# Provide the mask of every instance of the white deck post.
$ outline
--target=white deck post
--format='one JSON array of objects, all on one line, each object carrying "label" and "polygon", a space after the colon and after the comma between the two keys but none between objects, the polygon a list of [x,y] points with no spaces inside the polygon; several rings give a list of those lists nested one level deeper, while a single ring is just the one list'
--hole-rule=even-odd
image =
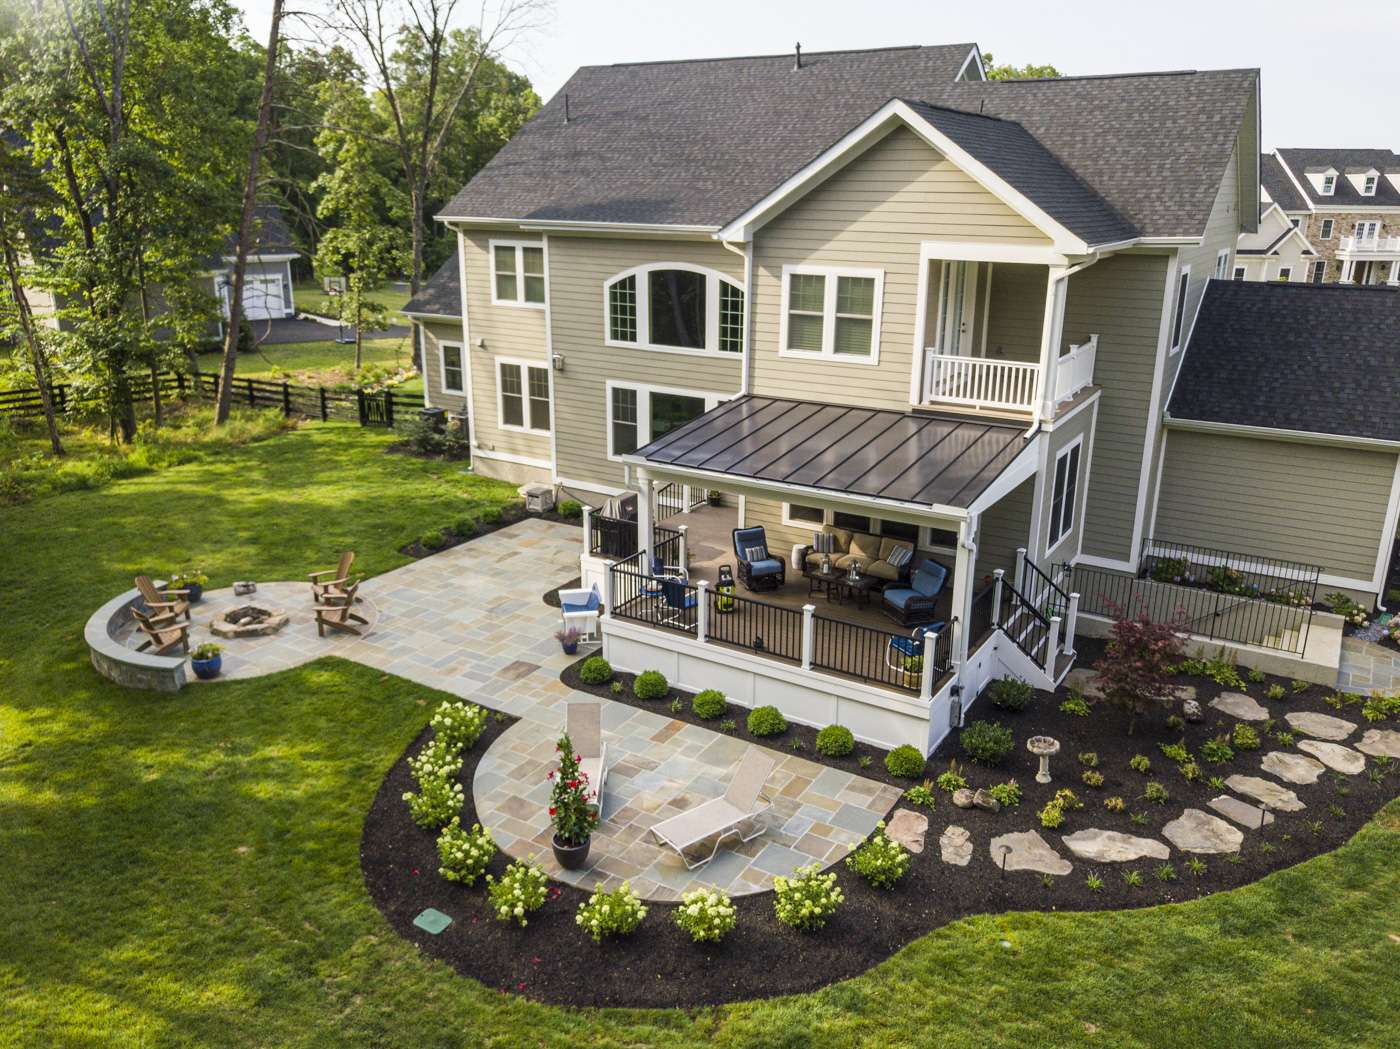
[{"label": "white deck post", "polygon": [[691,509],[691,486],[685,483],[682,487],[682,514],[689,514]]},{"label": "white deck post", "polygon": [[1067,282],[1063,277],[1064,270],[1052,266],[1050,270],[1043,324],[1040,392],[1042,401],[1039,415],[1040,419],[1049,420],[1053,418],[1057,401],[1057,375],[1062,335]]},{"label": "white deck post", "polygon": [[679,572],[682,576],[688,576],[688,525],[682,524],[677,527],[680,534],[678,546],[679,550],[678,564]]},{"label": "white deck post", "polygon": [[804,605],[802,609],[803,616],[802,629],[801,664],[803,670],[812,670],[812,665],[814,642],[814,623],[813,618],[815,611],[815,606],[809,603]]},{"label": "white deck post", "polygon": [[1065,632],[1065,653],[1071,656],[1075,655],[1075,637],[1077,629],[1077,620],[1079,609],[1080,593],[1070,593]]},{"label": "white deck post", "polygon": [[1014,588],[1018,595],[1024,593],[1024,566],[1028,549],[1019,546],[1016,551],[1016,560],[1014,572]]},{"label": "white deck post", "polygon": [[697,592],[696,621],[697,641],[704,643],[707,639],[708,593],[708,580],[701,579],[696,582]]},{"label": "white deck post", "polygon": [[591,553],[592,539],[592,521],[593,507],[584,504],[582,511],[583,553],[586,556]]},{"label": "white deck post", "polygon": [[602,599],[604,618],[610,617],[613,609],[614,601],[614,576],[613,572],[616,562],[608,559],[605,563],[604,583]]},{"label": "white deck post", "polygon": [[935,653],[938,634],[935,630],[925,633],[923,637],[922,670],[920,685],[920,698],[925,702],[931,701],[934,676]]},{"label": "white deck post", "polygon": [[1060,616],[1053,616],[1050,621],[1045,658],[1044,668],[1053,681],[1055,674],[1056,657],[1058,653],[1060,635],[1061,621]]},{"label": "white deck post", "polygon": [[637,518],[639,549],[644,551],[645,557],[643,568],[643,574],[650,574],[654,552],[655,490],[650,480],[644,480],[638,493],[637,508]]},{"label": "white deck post", "polygon": [[999,568],[993,571],[994,579],[993,612],[992,620],[994,625],[1000,625],[1005,570]]}]

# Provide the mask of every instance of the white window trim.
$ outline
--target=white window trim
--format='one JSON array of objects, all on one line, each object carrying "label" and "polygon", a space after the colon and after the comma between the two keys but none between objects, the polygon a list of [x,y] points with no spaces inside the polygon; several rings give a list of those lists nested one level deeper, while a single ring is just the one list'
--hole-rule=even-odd
[{"label": "white window trim", "polygon": [[[607,440],[607,455],[610,460],[621,461],[623,454],[630,455],[634,453],[617,453],[614,448],[613,433],[613,389],[622,388],[633,390],[637,395],[637,445],[639,449],[651,443],[651,394],[656,393],[704,399],[705,413],[710,411],[732,396],[703,390],[655,385],[621,380],[608,380],[605,384],[605,417]],[[726,357],[735,356],[727,353],[722,355]]]},{"label": "white window trim", "polygon": [[[1170,347],[1169,353],[1175,354],[1180,352],[1189,339],[1189,331],[1186,323],[1185,312],[1190,295],[1190,283],[1191,265],[1182,265],[1177,272],[1177,280],[1172,290],[1171,301],[1173,311],[1170,320],[1169,336],[1176,333],[1177,338]],[[1183,279],[1185,283],[1185,295],[1181,291]]]},{"label": "white window trim", "polygon": [[[502,430],[540,435],[549,435],[555,423],[554,401],[552,383],[552,370],[548,361],[506,357],[496,357],[495,362],[495,375],[497,410],[497,426]],[[529,425],[530,413],[529,372],[530,367],[545,370],[549,387],[550,429],[537,429]],[[501,379],[501,365],[515,365],[521,367],[522,399],[522,415],[523,425],[508,424],[504,422],[503,399],[503,385]]]},{"label": "white window trim", "polygon": [[1318,194],[1321,196],[1331,196],[1335,195],[1337,175],[1324,173],[1319,180],[1318,187]]},{"label": "white window trim", "polygon": [[[743,359],[743,350],[723,351],[719,350],[720,310],[720,283],[729,284],[744,297],[744,325],[750,308],[743,283],[719,271],[690,263],[670,261],[645,264],[622,271],[606,279],[603,284],[602,303],[603,341],[605,346],[738,361]],[[660,270],[682,270],[706,276],[706,327],[704,348],[678,347],[651,343],[650,338],[650,318],[649,273]],[[635,312],[637,341],[618,340],[611,337],[609,292],[612,286],[629,277],[636,277],[636,299]]]},{"label": "white window trim", "polygon": [[1247,267],[1240,265],[1236,265],[1233,269],[1232,280],[1247,280]]},{"label": "white window trim", "polygon": [[[1325,279],[1326,265],[1326,261],[1322,259],[1315,259],[1310,265],[1307,275],[1307,279],[1309,283],[1323,283]],[[1323,278],[1319,280],[1319,275]]]},{"label": "white window trim", "polygon": [[[1080,522],[1078,507],[1083,488],[1082,479],[1084,460],[1082,448],[1084,441],[1084,434],[1079,434],[1056,453],[1049,477],[1048,500],[1047,510],[1053,517],[1054,499],[1054,487],[1060,461],[1067,458],[1076,448],[1081,448],[1077,465],[1080,477],[1076,477],[1073,503],[1070,507],[1070,522],[1058,536],[1054,536],[1054,528],[1058,522],[1051,520],[1047,529],[1047,549],[1045,558],[1048,563],[1051,557],[1076,530]],[[1068,483],[1068,472],[1066,478]]]},{"label": "white window trim", "polygon": [[[1360,195],[1365,196],[1375,196],[1379,185],[1379,175],[1363,175],[1360,191]],[[1366,188],[1369,183],[1370,189]]]},{"label": "white window trim", "polygon": [[[456,395],[466,395],[466,373],[470,363],[463,343],[449,340],[438,340],[438,351],[440,371],[440,385],[443,392]],[[446,378],[447,372],[445,361],[445,350],[448,347],[456,348],[459,352],[461,360],[462,386],[458,388],[448,387]]]},{"label": "white window trim", "polygon": [[1291,282],[1294,267],[1286,265],[1281,265],[1276,279],[1281,282]]},{"label": "white window trim", "polygon": [[[879,362],[884,270],[877,269],[796,265],[785,265],[782,270],[782,287],[778,356],[799,359],[833,361],[862,366],[877,366]],[[839,277],[874,278],[871,348],[869,357],[834,353],[837,288],[837,281]],[[825,277],[823,316],[823,347],[820,352],[788,349],[788,335],[790,280],[791,275],[819,275]]]},{"label": "white window trim", "polygon": [[1335,228],[1335,224],[1333,218],[1326,218],[1321,220],[1319,235],[1319,240],[1332,240]]},{"label": "white window trim", "polygon": [[1230,251],[1228,248],[1219,250],[1216,257],[1215,276],[1220,279],[1227,279],[1230,272],[1229,265]]},{"label": "white window trim", "polygon": [[[548,265],[544,266],[545,301],[537,303],[525,300],[525,274],[523,266],[523,248],[533,248],[541,250],[543,258],[544,246],[543,241],[491,239],[488,244],[491,301],[493,305],[544,310],[549,298],[549,288]],[[517,299],[498,299],[497,288],[496,251],[497,247],[514,249],[514,274],[516,283]]]}]

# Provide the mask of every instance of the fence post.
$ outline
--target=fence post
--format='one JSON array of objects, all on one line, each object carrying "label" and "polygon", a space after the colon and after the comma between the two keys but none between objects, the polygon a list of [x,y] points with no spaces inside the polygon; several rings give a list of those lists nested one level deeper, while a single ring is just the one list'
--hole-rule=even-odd
[{"label": "fence post", "polygon": [[1014,577],[1014,589],[1018,595],[1025,593],[1024,584],[1024,568],[1026,559],[1027,549],[1023,547],[1019,547],[1016,551],[1016,557]]},{"label": "fence post", "polygon": [[282,382],[282,396],[284,416],[290,416],[291,412],[291,406],[290,387],[287,382]]},{"label": "fence post", "polygon": [[992,617],[993,626],[1000,626],[1004,578],[1004,569],[999,568],[994,571],[994,583]]},{"label": "fence post", "polygon": [[67,409],[67,384],[61,384],[56,387],[58,395],[58,411],[63,414]]},{"label": "fence post", "polygon": [[328,421],[328,409],[326,395],[326,391],[324,387],[318,387],[320,413],[321,421]]},{"label": "fence post", "polygon": [[936,644],[938,635],[937,631],[926,631],[923,636],[922,669],[920,681],[920,699],[926,702],[930,702],[932,698],[932,690],[936,658]]},{"label": "fence post", "polygon": [[250,407],[256,407],[256,397],[254,384],[252,378],[244,379],[247,386],[248,396],[248,403]]},{"label": "fence post", "polygon": [[185,378],[183,373],[177,373],[176,378],[178,391],[181,397],[183,397],[185,393]]},{"label": "fence post", "polygon": [[1075,656],[1075,637],[1077,630],[1077,619],[1079,610],[1080,594],[1073,591],[1069,596],[1068,612],[1065,627],[1065,653],[1070,656]]},{"label": "fence post", "polygon": [[387,389],[384,391],[386,427],[392,428],[394,424],[393,409],[393,396],[392,389]]},{"label": "fence post", "polygon": [[679,536],[678,549],[679,547],[678,561],[678,565],[682,575],[687,574],[688,564],[688,526],[684,524],[678,526]]},{"label": "fence post", "polygon": [[1055,616],[1050,619],[1049,631],[1047,635],[1047,643],[1044,668],[1053,681],[1055,674],[1055,664],[1059,646],[1061,621],[1060,616]]},{"label": "fence post", "polygon": [[592,520],[593,508],[585,504],[582,508],[583,552],[585,556],[592,554],[592,537],[593,525]]},{"label": "fence post", "polygon": [[697,595],[696,637],[698,641],[704,643],[707,639],[708,599],[708,580],[701,579],[696,582]]},{"label": "fence post", "polygon": [[356,391],[359,426],[366,426],[366,412],[365,395],[363,389],[357,389]]},{"label": "fence post", "polygon": [[815,606],[809,603],[803,605],[802,612],[801,667],[805,670],[812,670],[814,639],[814,620]]}]

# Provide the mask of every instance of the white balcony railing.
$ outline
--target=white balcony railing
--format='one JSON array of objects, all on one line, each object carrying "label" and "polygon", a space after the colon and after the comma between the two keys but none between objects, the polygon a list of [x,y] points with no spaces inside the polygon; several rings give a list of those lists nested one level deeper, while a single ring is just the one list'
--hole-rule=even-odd
[{"label": "white balcony railing", "polygon": [[1359,238],[1353,235],[1341,237],[1340,244],[1340,251],[1344,253],[1369,254],[1400,254],[1400,236],[1382,236]]},{"label": "white balcony railing", "polygon": [[[931,403],[956,405],[976,409],[1029,412],[1034,409],[1040,385],[1040,364],[1034,363],[940,354],[930,350],[927,356],[927,400]],[[1088,341],[1070,348],[1057,359],[1054,377],[1054,405],[1072,397],[1093,382],[1098,335],[1091,335]]]},{"label": "white balcony railing", "polygon": [[1057,404],[1074,396],[1093,382],[1096,358],[1097,334],[1093,334],[1085,343],[1070,347],[1069,351],[1058,358],[1055,376],[1055,403]]}]

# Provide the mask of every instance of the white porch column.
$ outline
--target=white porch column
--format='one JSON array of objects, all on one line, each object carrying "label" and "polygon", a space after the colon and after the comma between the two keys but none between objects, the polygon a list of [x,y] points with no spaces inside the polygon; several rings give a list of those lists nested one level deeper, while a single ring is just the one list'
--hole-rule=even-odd
[{"label": "white porch column", "polygon": [[707,640],[708,598],[708,580],[701,579],[696,582],[697,592],[696,620],[697,640],[702,643]]},{"label": "white porch column", "polygon": [[1046,649],[1044,660],[1044,669],[1053,681],[1055,676],[1056,660],[1059,648],[1061,621],[1060,616],[1055,616],[1050,619],[1049,631],[1047,636]]},{"label": "white porch column", "polygon": [[592,520],[593,508],[587,504],[582,507],[582,527],[583,553],[585,557],[591,553],[592,541]]},{"label": "white porch column", "polygon": [[925,633],[923,637],[922,662],[922,670],[920,682],[920,699],[927,703],[931,701],[934,678],[934,671],[938,631],[930,631]]},{"label": "white porch column", "polygon": [[642,571],[649,572],[654,554],[655,489],[650,479],[641,478],[639,482],[637,506],[637,522],[639,549],[644,552],[645,560]]},{"label": "white porch column", "polygon": [[958,529],[959,539],[956,552],[950,628],[952,632],[951,659],[959,674],[966,661],[970,639],[971,615],[974,587],[973,574],[975,562],[978,521],[974,516],[960,522]]},{"label": "white porch column", "polygon": [[691,487],[688,483],[682,486],[682,505],[681,514],[690,514],[692,500]]},{"label": "white porch column", "polygon": [[1019,547],[1016,551],[1016,561],[1014,571],[1014,589],[1019,594],[1024,593],[1024,567],[1026,559],[1027,549],[1023,547]]},{"label": "white porch column", "polygon": [[677,527],[680,534],[678,545],[679,549],[679,558],[678,563],[679,573],[683,576],[688,576],[688,525],[682,524]]},{"label": "white porch column", "polygon": [[1004,582],[1004,569],[998,568],[993,571],[994,581],[993,607],[992,616],[994,624],[1000,624]]},{"label": "white porch column", "polygon": [[803,605],[802,612],[801,665],[804,670],[812,670],[814,640],[814,620],[815,606],[809,603]]},{"label": "white porch column", "polygon": [[1065,641],[1064,650],[1067,655],[1075,656],[1075,639],[1080,600],[1080,593],[1072,592],[1069,596],[1069,602],[1065,627]]},{"label": "white porch column", "polygon": [[1037,415],[1040,420],[1053,418],[1056,402],[1056,392],[1058,361],[1062,339],[1067,282],[1062,267],[1050,267],[1043,319],[1039,387],[1038,393],[1039,405]]},{"label": "white porch column", "polygon": [[1387,284],[1391,286],[1400,286],[1400,260],[1393,260],[1390,264],[1389,273],[1387,279]]},{"label": "white porch column", "polygon": [[1339,283],[1352,283],[1353,279],[1354,260],[1348,259],[1343,261],[1341,273],[1339,277]]},{"label": "white porch column", "polygon": [[610,618],[614,603],[614,576],[613,572],[616,562],[612,560],[605,561],[604,583],[602,596],[603,618]]}]

